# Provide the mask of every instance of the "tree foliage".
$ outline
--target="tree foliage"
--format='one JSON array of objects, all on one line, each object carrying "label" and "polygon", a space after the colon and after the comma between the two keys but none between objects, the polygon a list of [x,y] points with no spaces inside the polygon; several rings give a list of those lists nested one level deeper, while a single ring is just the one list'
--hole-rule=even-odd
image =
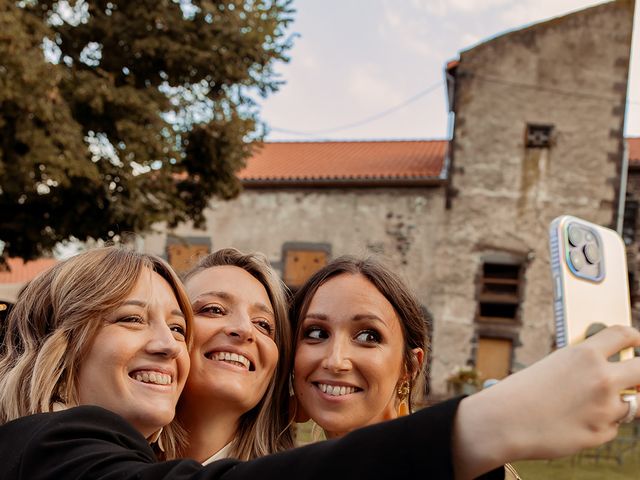
[{"label": "tree foliage", "polygon": [[197,226],[204,222],[202,211],[211,197],[233,198],[241,187],[235,173],[243,166],[262,130],[258,108],[251,95],[267,95],[277,89],[280,83],[273,69],[275,63],[285,60],[292,41],[285,31],[292,18],[291,0],[132,0],[21,1],[0,0],[0,213],[0,239],[4,244],[4,254],[32,258],[51,249],[57,242],[73,237],[81,240],[116,237],[120,232],[145,232],[157,221],[166,221],[171,226],[192,219]]}]

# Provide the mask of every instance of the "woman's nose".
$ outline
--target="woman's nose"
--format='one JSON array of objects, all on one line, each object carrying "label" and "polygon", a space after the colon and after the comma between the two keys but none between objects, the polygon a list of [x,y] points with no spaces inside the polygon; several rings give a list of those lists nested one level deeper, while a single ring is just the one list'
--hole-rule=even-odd
[{"label": "woman's nose", "polygon": [[151,330],[151,337],[147,343],[147,351],[153,354],[159,354],[170,358],[174,358],[178,356],[184,344],[175,338],[174,333],[170,328],[168,324],[163,321],[157,323]]},{"label": "woman's nose", "polygon": [[349,348],[346,341],[335,337],[327,346],[327,351],[322,364],[322,367],[332,372],[341,372],[350,370],[352,366],[349,353]]},{"label": "woman's nose", "polygon": [[227,316],[225,319],[227,323],[224,328],[225,334],[238,340],[252,342],[255,338],[255,328],[249,315],[243,312],[237,312]]}]

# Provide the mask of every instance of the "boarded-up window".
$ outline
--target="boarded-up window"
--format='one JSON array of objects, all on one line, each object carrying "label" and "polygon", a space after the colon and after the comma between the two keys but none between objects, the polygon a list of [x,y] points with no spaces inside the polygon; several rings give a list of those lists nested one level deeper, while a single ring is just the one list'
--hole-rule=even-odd
[{"label": "boarded-up window", "polygon": [[284,264],[283,272],[284,282],[292,289],[296,289],[302,286],[307,279],[317,271],[327,264],[329,257],[328,249],[299,248],[287,248],[285,247],[283,251],[284,258],[283,266]]},{"label": "boarded-up window", "polygon": [[493,338],[487,338],[479,337],[478,342],[476,356],[476,365],[481,381],[488,379],[502,379],[509,375],[511,368],[512,353],[513,345],[511,339]]},{"label": "boarded-up window", "polygon": [[211,248],[209,239],[190,239],[167,239],[167,259],[170,265],[179,273],[185,272],[194,266],[197,261],[204,256],[210,253]]},{"label": "boarded-up window", "polygon": [[517,264],[505,264],[484,262],[482,272],[479,298],[478,315],[477,320],[481,322],[513,323],[517,318],[520,299],[521,265]]}]

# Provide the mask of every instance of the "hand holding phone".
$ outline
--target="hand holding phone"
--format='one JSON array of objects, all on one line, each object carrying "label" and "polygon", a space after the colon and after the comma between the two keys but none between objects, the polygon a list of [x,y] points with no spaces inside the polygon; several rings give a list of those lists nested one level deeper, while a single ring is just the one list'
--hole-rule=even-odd
[{"label": "hand holding phone", "polygon": [[[616,324],[631,325],[631,316],[625,246],[619,235],[614,231],[579,218],[566,215],[557,218],[551,223],[550,233],[551,264],[554,294],[554,310],[556,329],[556,341],[558,348],[584,340],[607,326]],[[621,358],[631,358],[634,350],[628,349],[621,353]]]}]

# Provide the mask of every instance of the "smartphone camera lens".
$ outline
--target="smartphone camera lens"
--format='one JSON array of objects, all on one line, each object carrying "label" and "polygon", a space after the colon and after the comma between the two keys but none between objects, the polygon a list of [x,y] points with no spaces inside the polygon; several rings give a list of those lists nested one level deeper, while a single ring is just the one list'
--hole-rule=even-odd
[{"label": "smartphone camera lens", "polygon": [[576,271],[579,271],[584,267],[585,263],[585,258],[582,251],[580,250],[574,250],[570,253],[570,257],[571,263]]},{"label": "smartphone camera lens", "polygon": [[599,262],[601,258],[600,251],[596,243],[589,243],[583,247],[584,255],[587,261],[591,264],[595,264]]},{"label": "smartphone camera lens", "polygon": [[584,239],[584,233],[582,229],[576,225],[570,225],[568,231],[568,239],[571,245],[578,247],[583,241]]}]

